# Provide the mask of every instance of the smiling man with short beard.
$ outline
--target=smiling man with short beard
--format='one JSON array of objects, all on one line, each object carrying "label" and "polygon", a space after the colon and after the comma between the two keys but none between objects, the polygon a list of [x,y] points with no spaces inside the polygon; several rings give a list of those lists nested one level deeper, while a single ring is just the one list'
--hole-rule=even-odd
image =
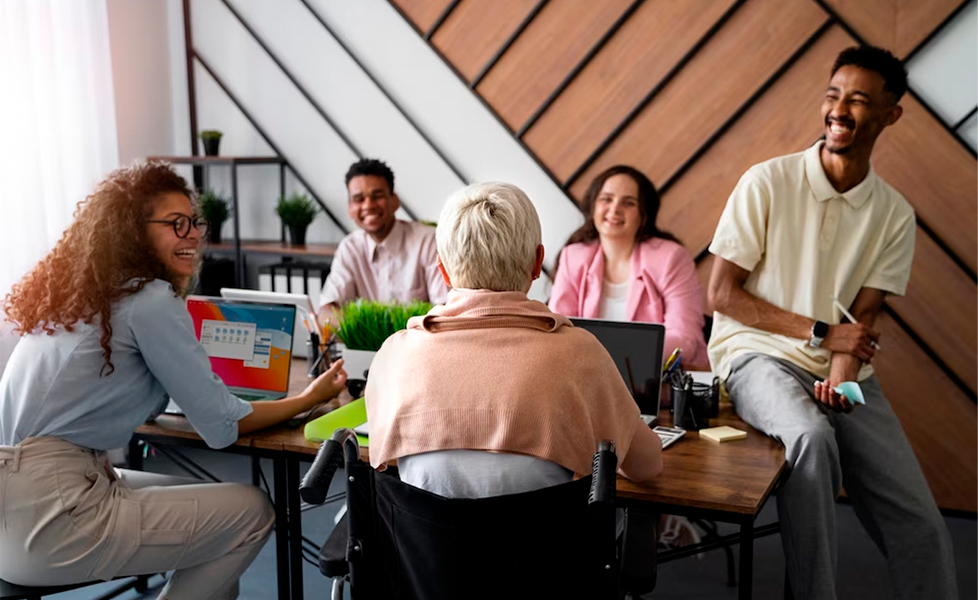
[{"label": "smiling man with short beard", "polygon": [[[835,599],[836,552],[835,502],[843,483],[858,517],[889,562],[895,598],[957,598],[955,573],[948,532],[910,445],[869,364],[884,344],[873,326],[887,294],[903,295],[909,280],[916,228],[914,211],[906,200],[871,170],[870,159],[875,142],[884,129],[898,121],[903,111],[898,102],[908,86],[903,64],[884,49],[853,46],[837,57],[822,103],[824,137],[808,150],[755,165],[743,176],[728,200],[709,250],[716,256],[709,288],[710,301],[716,310],[709,351],[713,371],[725,379],[729,395],[740,416],[754,427],[783,442],[791,473],[777,495],[789,584],[796,599]],[[843,381],[857,381],[866,403],[859,405],[833,389]],[[836,300],[854,315],[856,323],[843,322]]]},{"label": "smiling man with short beard", "polygon": [[361,229],[346,236],[338,247],[320,297],[320,315],[335,322],[339,308],[348,302],[360,298],[371,300],[408,302],[418,300],[439,304],[445,301],[447,288],[437,267],[437,252],[434,228],[425,224],[397,219],[395,214],[401,202],[394,192],[394,174],[384,162],[373,159],[361,159],[350,167],[345,177],[348,194],[348,215]]}]

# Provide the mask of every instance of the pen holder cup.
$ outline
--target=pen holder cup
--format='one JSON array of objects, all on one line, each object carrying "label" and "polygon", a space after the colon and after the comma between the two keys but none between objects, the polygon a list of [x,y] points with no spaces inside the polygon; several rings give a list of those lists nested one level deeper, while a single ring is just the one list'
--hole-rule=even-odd
[{"label": "pen holder cup", "polygon": [[719,409],[719,380],[715,378],[711,385],[695,382],[688,382],[685,386],[679,378],[670,385],[670,393],[674,425],[687,430],[698,430],[709,426],[709,420],[717,417]]},{"label": "pen holder cup", "polygon": [[307,375],[311,378],[317,377],[327,370],[327,362],[321,354],[320,349],[319,337],[316,333],[311,333],[306,343],[307,348]]}]

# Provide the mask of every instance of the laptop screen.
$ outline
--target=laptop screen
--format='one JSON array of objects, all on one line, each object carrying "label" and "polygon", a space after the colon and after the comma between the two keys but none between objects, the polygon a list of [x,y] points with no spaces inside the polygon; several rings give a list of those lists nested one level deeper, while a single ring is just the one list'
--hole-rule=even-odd
[{"label": "laptop screen", "polygon": [[657,415],[659,410],[661,379],[662,357],[665,338],[665,327],[660,324],[625,322],[572,318],[571,323],[592,333],[602,344],[612,357],[626,384],[631,391],[643,415]]},{"label": "laptop screen", "polygon": [[217,298],[193,296],[187,298],[187,309],[193,319],[195,334],[209,356],[213,371],[230,389],[262,391],[284,394],[288,391],[293,330],[295,322],[295,306],[278,304],[230,301]]}]

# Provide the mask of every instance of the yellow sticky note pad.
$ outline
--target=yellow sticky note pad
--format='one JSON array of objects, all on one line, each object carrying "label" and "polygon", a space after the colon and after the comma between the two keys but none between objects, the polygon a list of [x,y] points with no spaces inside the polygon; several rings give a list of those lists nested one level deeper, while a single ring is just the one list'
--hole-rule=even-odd
[{"label": "yellow sticky note pad", "polygon": [[719,426],[710,428],[702,429],[698,432],[700,436],[715,442],[724,442],[744,439],[748,436],[746,432],[729,426]]}]

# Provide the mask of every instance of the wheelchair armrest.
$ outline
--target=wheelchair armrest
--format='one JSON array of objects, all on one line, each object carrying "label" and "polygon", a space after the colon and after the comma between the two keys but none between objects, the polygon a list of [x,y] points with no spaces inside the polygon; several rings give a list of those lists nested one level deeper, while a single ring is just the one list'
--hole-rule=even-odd
[{"label": "wheelchair armrest", "polygon": [[336,471],[344,463],[344,448],[353,457],[359,457],[359,445],[355,434],[352,429],[344,428],[335,431],[331,438],[322,444],[310,468],[304,477],[299,487],[300,497],[309,504],[322,504],[325,500],[331,480]]},{"label": "wheelchair armrest", "polygon": [[319,569],[324,576],[332,578],[346,576],[349,572],[349,563],[347,559],[347,548],[349,536],[348,511],[335,526],[320,550],[319,557]]}]

